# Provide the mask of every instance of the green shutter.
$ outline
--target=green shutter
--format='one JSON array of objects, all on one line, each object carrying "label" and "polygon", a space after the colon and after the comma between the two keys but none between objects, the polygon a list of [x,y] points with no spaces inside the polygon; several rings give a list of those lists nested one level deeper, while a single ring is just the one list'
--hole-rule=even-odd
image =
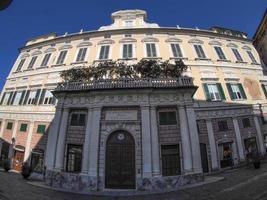
[{"label": "green shutter", "polygon": [[208,88],[207,83],[203,83],[203,87],[205,94],[207,102],[208,101],[212,100],[211,99],[210,94]]},{"label": "green shutter", "polygon": [[222,100],[226,100],[226,98],[222,87],[221,83],[216,83],[218,89]]},{"label": "green shutter", "polygon": [[245,92],[241,83],[238,83],[238,86],[241,93],[243,99],[247,99]]},{"label": "green shutter", "polygon": [[266,98],[267,98],[267,91],[264,84],[261,85]]},{"label": "green shutter", "polygon": [[39,125],[38,124],[37,133],[44,134],[45,133],[46,125]]},{"label": "green shutter", "polygon": [[232,100],[236,99],[236,98],[235,94],[234,94],[230,83],[226,83],[227,88],[231,99]]}]

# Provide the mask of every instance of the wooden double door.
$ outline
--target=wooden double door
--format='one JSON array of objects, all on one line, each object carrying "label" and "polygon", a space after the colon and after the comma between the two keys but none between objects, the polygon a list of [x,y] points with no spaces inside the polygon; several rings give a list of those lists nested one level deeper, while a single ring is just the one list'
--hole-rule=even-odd
[{"label": "wooden double door", "polygon": [[135,168],[135,143],[133,137],[128,132],[122,131],[116,131],[110,135],[107,141],[106,148],[105,176],[105,187],[113,189],[135,189],[135,177],[136,173]]},{"label": "wooden double door", "polygon": [[21,171],[23,163],[24,157],[24,152],[22,151],[15,150],[14,153],[13,163],[13,167],[12,168],[17,171]]}]

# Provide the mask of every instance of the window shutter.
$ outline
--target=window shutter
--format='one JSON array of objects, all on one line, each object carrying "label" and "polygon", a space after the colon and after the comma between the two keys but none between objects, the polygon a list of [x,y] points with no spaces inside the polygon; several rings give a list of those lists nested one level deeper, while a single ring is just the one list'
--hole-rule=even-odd
[{"label": "window shutter", "polygon": [[31,90],[27,90],[23,104],[24,105],[26,105],[29,97],[30,91]]},{"label": "window shutter", "polygon": [[211,100],[210,94],[208,88],[207,83],[203,83],[204,93],[205,91],[206,100],[209,101]]},{"label": "window shutter", "polygon": [[19,105],[22,105],[25,94],[26,91],[24,90],[23,89],[22,93],[19,103]]},{"label": "window shutter", "polygon": [[227,88],[231,99],[232,100],[236,99],[235,95],[234,94],[230,83],[226,83]]},{"label": "window shutter", "polygon": [[241,83],[238,83],[238,86],[241,93],[243,99],[247,99],[245,92]]},{"label": "window shutter", "polygon": [[8,100],[7,105],[10,105],[14,92],[11,92]]},{"label": "window shutter", "polygon": [[42,105],[43,103],[46,91],[46,89],[43,89],[41,95],[40,99],[39,100],[38,105]]},{"label": "window shutter", "polygon": [[1,100],[0,105],[2,105],[6,95],[6,93],[4,92]]},{"label": "window shutter", "polygon": [[36,105],[37,105],[38,101],[40,95],[41,89],[38,89],[36,93],[35,98],[33,104]]},{"label": "window shutter", "polygon": [[221,83],[216,83],[218,89],[222,100],[226,100],[226,98],[222,87]]},{"label": "window shutter", "polygon": [[17,92],[18,91],[15,91],[12,98],[10,105],[13,105]]},{"label": "window shutter", "polygon": [[267,92],[264,84],[261,84],[262,88],[266,98],[267,98]]}]

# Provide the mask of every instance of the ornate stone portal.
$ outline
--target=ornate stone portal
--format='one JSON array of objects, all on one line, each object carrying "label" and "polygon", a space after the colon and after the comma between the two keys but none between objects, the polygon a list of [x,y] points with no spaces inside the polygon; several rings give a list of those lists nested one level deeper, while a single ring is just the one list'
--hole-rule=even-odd
[{"label": "ornate stone portal", "polygon": [[[192,100],[192,96],[196,89],[189,77],[186,83],[179,80],[157,84],[142,87],[122,86],[113,89],[101,87],[100,89],[93,88],[91,84],[89,88],[85,88],[86,83],[60,85],[54,94],[58,99],[57,111],[49,134],[46,163],[47,168],[46,179],[47,183],[52,186],[75,191],[101,191],[105,189],[132,189],[140,191],[163,191],[176,189],[183,185],[197,182],[203,180],[199,146],[199,142]],[[180,152],[176,152],[179,165],[172,175],[165,176],[163,172],[161,145],[179,146]],[[69,171],[68,165],[70,157],[68,153],[69,145],[80,145],[82,150],[81,168],[74,173]],[[175,115],[176,124],[170,125],[162,125],[159,118],[160,109],[171,110]],[[85,127],[74,127],[73,113],[86,113]],[[174,130],[174,141],[170,137],[168,143],[158,140],[165,135],[161,132],[161,128],[166,129],[170,128]]]}]

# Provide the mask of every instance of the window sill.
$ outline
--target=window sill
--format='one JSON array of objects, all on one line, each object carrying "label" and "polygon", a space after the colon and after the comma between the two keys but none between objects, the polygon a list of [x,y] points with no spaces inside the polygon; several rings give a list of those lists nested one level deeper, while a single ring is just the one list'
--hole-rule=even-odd
[{"label": "window sill", "polygon": [[71,65],[78,64],[87,64],[87,61],[76,61],[78,62],[74,62],[70,63]]},{"label": "window sill", "polygon": [[228,63],[232,61],[225,59],[217,59],[218,62],[228,62]]},{"label": "window sill", "polygon": [[205,61],[211,61],[211,59],[207,58],[195,58],[195,60],[200,61],[198,60]]},{"label": "window sill", "polygon": [[247,64],[247,62],[241,61],[236,61],[236,63],[245,64]]},{"label": "window sill", "polygon": [[47,66],[41,66],[37,68],[35,69],[44,69],[49,67]]},{"label": "window sill", "polygon": [[56,65],[52,65],[51,67],[55,67],[66,66],[66,64],[54,64]]},{"label": "window sill", "polygon": [[146,57],[142,58],[142,60],[161,60],[163,58],[161,57]]},{"label": "window sill", "polygon": [[35,69],[25,69],[27,70],[23,70],[23,72],[32,71]]},{"label": "window sill", "polygon": [[124,61],[137,60],[137,58],[119,58],[118,61],[124,60]]},{"label": "window sill", "polygon": [[23,71],[16,71],[11,74],[14,74],[21,73]]},{"label": "window sill", "polygon": [[97,59],[99,60],[94,60],[94,64],[96,62],[108,62],[113,60],[111,59]]},{"label": "window sill", "polygon": [[251,63],[251,65],[262,65],[259,63]]},{"label": "window sill", "polygon": [[188,60],[188,58],[186,57],[170,57],[171,60]]}]

